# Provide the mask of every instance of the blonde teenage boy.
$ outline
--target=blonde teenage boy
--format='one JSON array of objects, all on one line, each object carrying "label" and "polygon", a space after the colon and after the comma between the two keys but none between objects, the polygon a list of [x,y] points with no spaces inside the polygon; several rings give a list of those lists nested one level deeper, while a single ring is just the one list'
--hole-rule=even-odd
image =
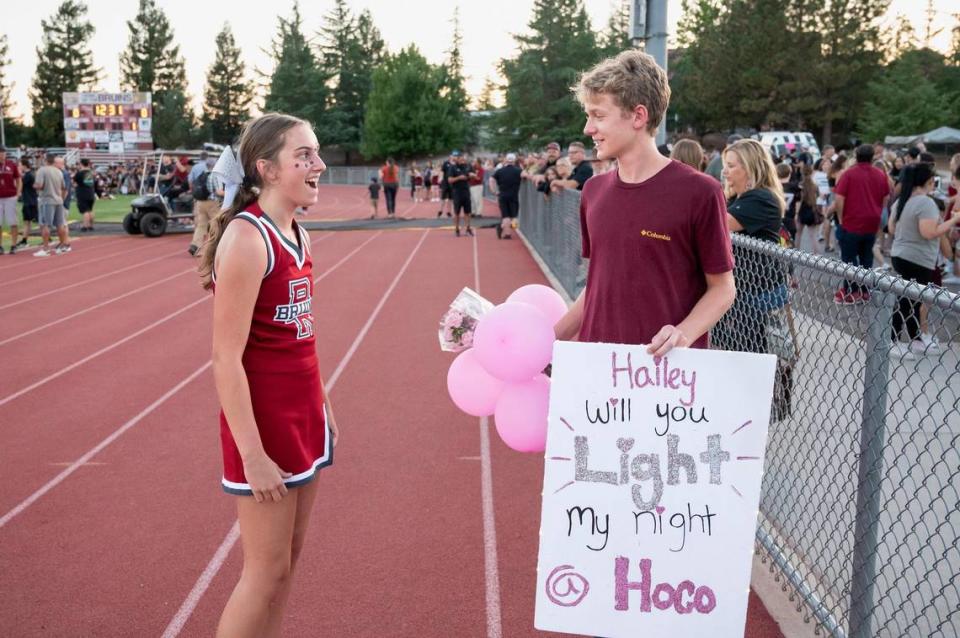
[{"label": "blonde teenage boy", "polygon": [[707,333],[732,304],[735,296],[732,249],[726,223],[726,207],[720,185],[715,179],[659,154],[654,136],[668,106],[670,95],[666,74],[647,53],[628,51],[604,61],[585,73],[574,90],[587,115],[584,133],[593,139],[598,160],[616,160],[616,169],[588,180],[583,189],[580,209],[583,257],[590,259],[586,288],[555,328],[558,339],[631,344],[649,344],[648,351],[660,357],[676,347],[707,347]]}]

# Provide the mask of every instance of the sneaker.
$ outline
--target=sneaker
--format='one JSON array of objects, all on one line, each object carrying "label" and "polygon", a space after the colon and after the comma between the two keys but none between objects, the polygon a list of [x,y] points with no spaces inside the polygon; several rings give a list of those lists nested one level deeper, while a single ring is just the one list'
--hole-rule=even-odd
[{"label": "sneaker", "polygon": [[915,354],[911,350],[912,344],[908,344],[897,342],[892,344],[890,352],[891,356],[896,356],[903,360],[916,360],[917,358]]},{"label": "sneaker", "polygon": [[[12,244],[9,250],[9,254],[12,255],[16,253],[17,251],[17,246]],[[0,249],[0,253],[2,253],[2,249]]]},{"label": "sneaker", "polygon": [[4,254],[4,251],[1,245],[0,247],[0,255]]},{"label": "sneaker", "polygon": [[853,303],[858,304],[864,304],[870,301],[871,296],[868,291],[856,291],[849,294],[849,296],[853,299]]},{"label": "sneaker", "polygon": [[26,238],[24,237],[17,243],[17,247],[26,247],[28,243]]},{"label": "sneaker", "polygon": [[834,303],[838,305],[852,305],[856,302],[852,294],[846,292],[842,289],[840,289],[835,292],[834,299]]},{"label": "sneaker", "polygon": [[502,225],[498,225],[497,227],[496,225],[496,234],[498,239],[502,239],[502,232],[503,230]]},{"label": "sneaker", "polygon": [[49,257],[51,254],[51,252],[42,248],[33,253],[35,257]]},{"label": "sneaker", "polygon": [[467,227],[466,230],[466,234],[469,236],[474,236],[474,233],[471,227]]},{"label": "sneaker", "polygon": [[70,244],[62,244],[57,247],[55,251],[56,254],[63,254],[71,252],[72,249]]},{"label": "sneaker", "polygon": [[456,237],[460,237],[460,230],[461,229],[457,228],[455,230],[455,235]]},{"label": "sneaker", "polygon": [[922,333],[919,341],[922,343],[926,353],[938,353],[942,350],[939,341],[931,335],[924,333]]},{"label": "sneaker", "polygon": [[438,218],[442,216],[443,215],[443,211],[441,210],[439,210],[437,214],[437,216]]}]

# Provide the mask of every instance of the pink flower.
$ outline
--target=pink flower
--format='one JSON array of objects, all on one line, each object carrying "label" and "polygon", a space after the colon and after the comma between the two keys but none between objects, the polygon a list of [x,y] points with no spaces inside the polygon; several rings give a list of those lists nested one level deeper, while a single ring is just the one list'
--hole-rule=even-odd
[{"label": "pink flower", "polygon": [[445,326],[443,330],[443,338],[445,342],[450,343],[456,343],[455,338],[453,331],[453,328],[449,326]]},{"label": "pink flower", "polygon": [[466,331],[463,335],[460,342],[463,347],[468,348],[472,346],[473,342],[473,331]]},{"label": "pink flower", "polygon": [[444,317],[444,325],[450,327],[459,327],[462,323],[464,318],[463,314],[458,311],[454,310],[450,310]]}]

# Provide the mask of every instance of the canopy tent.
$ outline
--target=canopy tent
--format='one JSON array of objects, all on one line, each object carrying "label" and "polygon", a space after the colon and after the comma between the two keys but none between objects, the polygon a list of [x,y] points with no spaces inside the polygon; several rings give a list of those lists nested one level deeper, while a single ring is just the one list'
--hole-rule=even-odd
[{"label": "canopy tent", "polygon": [[917,142],[922,141],[928,144],[960,144],[960,129],[943,126],[925,133],[905,136],[886,136],[884,142],[886,145],[909,145]]},{"label": "canopy tent", "polygon": [[926,133],[921,136],[923,141],[929,144],[956,144],[960,143],[960,129],[943,126]]}]

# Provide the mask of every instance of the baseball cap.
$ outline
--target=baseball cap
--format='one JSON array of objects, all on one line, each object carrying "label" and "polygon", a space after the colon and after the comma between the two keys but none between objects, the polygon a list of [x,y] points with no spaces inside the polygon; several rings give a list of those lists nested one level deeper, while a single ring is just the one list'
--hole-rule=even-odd
[{"label": "baseball cap", "polygon": [[551,149],[554,150],[560,150],[560,146],[558,142],[549,142],[546,147],[549,151]]},{"label": "baseball cap", "polygon": [[459,157],[461,154],[459,150],[454,150],[451,152],[451,156],[455,157]]},{"label": "baseball cap", "polygon": [[507,162],[512,162],[516,161],[517,157],[515,153],[508,153],[505,158]]}]

